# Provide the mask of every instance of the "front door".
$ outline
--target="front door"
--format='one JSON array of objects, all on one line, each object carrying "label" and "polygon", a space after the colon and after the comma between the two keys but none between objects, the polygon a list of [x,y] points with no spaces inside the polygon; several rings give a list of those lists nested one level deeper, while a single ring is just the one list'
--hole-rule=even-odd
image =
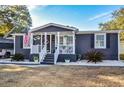
[{"label": "front door", "polygon": [[47,35],[47,53],[52,54],[50,53],[54,53],[55,47],[55,35]]}]

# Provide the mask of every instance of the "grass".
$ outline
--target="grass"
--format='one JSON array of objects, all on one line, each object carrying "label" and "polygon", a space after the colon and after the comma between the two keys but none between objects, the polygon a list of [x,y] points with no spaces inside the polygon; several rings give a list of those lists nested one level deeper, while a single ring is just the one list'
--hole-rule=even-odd
[{"label": "grass", "polygon": [[120,86],[124,87],[124,68],[120,67],[92,67],[74,66],[53,66],[41,67],[37,67],[31,68],[33,67],[28,67],[13,65],[1,65],[0,68],[0,86],[3,87],[41,87],[62,87],[73,87],[71,86],[78,87],[82,86],[85,87],[98,87],[96,86],[103,87],[120,87]]}]

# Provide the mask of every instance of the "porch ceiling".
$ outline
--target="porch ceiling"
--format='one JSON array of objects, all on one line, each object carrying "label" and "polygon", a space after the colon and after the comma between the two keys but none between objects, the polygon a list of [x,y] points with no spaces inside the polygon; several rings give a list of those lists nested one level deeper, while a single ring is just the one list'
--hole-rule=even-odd
[{"label": "porch ceiling", "polygon": [[[72,31],[62,31],[64,32],[59,32],[61,36],[62,35],[71,35],[75,33]],[[36,32],[32,34],[35,35],[40,35],[40,34],[44,35],[46,32],[41,32],[43,31],[39,32]],[[47,36],[48,35],[57,35],[57,32],[47,32]]]}]

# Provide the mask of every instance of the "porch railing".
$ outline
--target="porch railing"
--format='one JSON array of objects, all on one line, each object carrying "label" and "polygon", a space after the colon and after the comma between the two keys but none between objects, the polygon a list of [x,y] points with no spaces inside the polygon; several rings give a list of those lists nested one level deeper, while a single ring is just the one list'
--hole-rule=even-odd
[{"label": "porch railing", "polygon": [[56,64],[58,58],[59,52],[59,48],[57,47],[54,54],[54,64]]},{"label": "porch railing", "polygon": [[40,51],[39,56],[40,60],[38,61],[42,62],[43,61],[46,54],[46,47],[44,45],[42,49],[41,47],[41,53]]},{"label": "porch railing", "polygon": [[32,45],[31,48],[31,53],[34,54],[40,53],[39,52],[39,45]]}]

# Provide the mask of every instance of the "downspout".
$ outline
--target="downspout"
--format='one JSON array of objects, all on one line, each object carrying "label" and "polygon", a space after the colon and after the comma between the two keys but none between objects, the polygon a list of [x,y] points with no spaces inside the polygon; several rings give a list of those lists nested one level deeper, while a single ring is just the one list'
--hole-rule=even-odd
[{"label": "downspout", "polygon": [[119,30],[118,37],[118,62],[120,59],[120,32]]}]

